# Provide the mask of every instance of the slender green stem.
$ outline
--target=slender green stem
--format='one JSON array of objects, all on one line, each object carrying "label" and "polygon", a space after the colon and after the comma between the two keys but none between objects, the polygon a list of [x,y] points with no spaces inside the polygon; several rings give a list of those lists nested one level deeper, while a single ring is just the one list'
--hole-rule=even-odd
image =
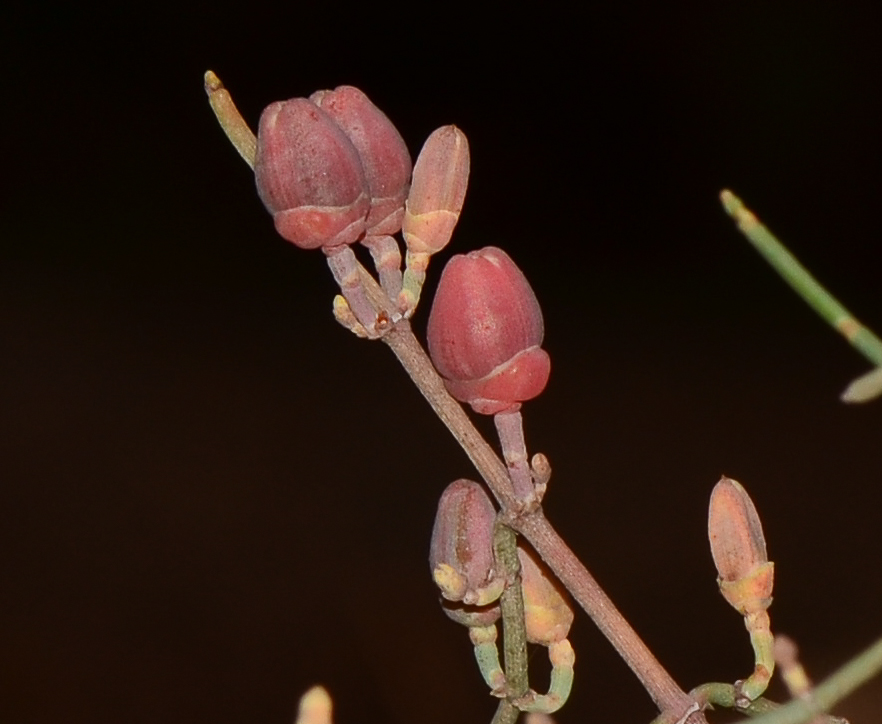
[{"label": "slender green stem", "polygon": [[[704,706],[717,706],[726,708],[735,709],[738,693],[735,686],[725,683],[707,683],[696,688],[690,693]],[[754,718],[779,711],[783,706],[763,697],[759,697],[744,707],[738,707],[737,711]],[[837,717],[821,714],[818,721],[824,724],[848,724],[847,720]],[[819,716],[815,710],[813,717]],[[759,721],[766,721],[764,718]]]},{"label": "slender green stem", "polygon": [[800,296],[824,319],[870,361],[877,365],[882,365],[882,341],[871,331],[865,327],[807,271],[773,234],[744,205],[742,201],[728,190],[724,190],[720,197],[725,210],[737,223],[740,230],[769,263]]},{"label": "slender green stem", "polygon": [[527,644],[520,567],[517,552],[517,537],[515,532],[499,520],[494,530],[494,551],[500,574],[505,577],[506,586],[500,598],[504,644],[504,666],[506,677],[508,699],[517,699],[526,695],[529,690]]}]

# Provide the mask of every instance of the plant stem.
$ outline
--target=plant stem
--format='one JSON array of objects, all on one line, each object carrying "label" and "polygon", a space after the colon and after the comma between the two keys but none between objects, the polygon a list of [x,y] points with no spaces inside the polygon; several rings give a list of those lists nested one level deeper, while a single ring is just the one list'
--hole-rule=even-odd
[{"label": "plant stem", "polygon": [[785,247],[731,191],[723,190],[720,196],[724,209],[737,223],[739,229],[768,262],[805,301],[855,348],[876,365],[882,365],[882,341],[871,331],[865,327],[807,271]]},{"label": "plant stem", "polygon": [[507,584],[500,598],[504,645],[504,668],[506,676],[507,694],[510,699],[517,699],[526,695],[529,687],[528,671],[527,643],[520,567],[517,551],[517,538],[515,532],[501,521],[497,521],[494,532],[494,552],[500,575],[504,576]]},{"label": "plant stem", "polygon": [[428,356],[414,335],[407,320],[401,320],[382,339],[391,349],[435,412],[461,446],[486,482],[504,510],[516,509],[516,500],[506,468],[493,449],[484,439],[471,422],[461,405],[449,395],[440,376],[436,372]]},{"label": "plant stem", "polygon": [[523,427],[523,419],[520,410],[499,412],[494,415],[494,421],[498,434],[504,460],[507,466],[514,490],[518,500],[525,503],[531,500],[535,495],[535,491],[532,472],[529,463]]},{"label": "plant stem", "polygon": [[[745,707],[735,707],[738,693],[732,684],[722,683],[707,683],[696,688],[691,693],[700,702],[706,705],[711,705],[734,709],[751,717],[759,717],[779,710],[782,705],[760,696]],[[847,720],[827,715],[820,715],[819,722],[826,724],[848,724]]]},{"label": "plant stem", "polygon": [[490,724],[515,724],[520,712],[512,703],[507,700],[501,700]]}]

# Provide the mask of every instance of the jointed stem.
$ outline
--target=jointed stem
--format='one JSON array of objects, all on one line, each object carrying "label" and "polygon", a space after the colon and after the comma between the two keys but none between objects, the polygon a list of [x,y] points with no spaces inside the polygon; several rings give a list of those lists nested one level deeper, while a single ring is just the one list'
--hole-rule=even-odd
[{"label": "jointed stem", "polygon": [[[769,263],[800,296],[856,349],[871,362],[878,366],[882,365],[882,341],[870,330],[864,326],[808,272],[784,246],[732,192],[724,190],[720,197],[725,210],[737,223],[740,230]],[[849,401],[859,401],[859,392],[851,396],[846,392],[845,398]]]}]

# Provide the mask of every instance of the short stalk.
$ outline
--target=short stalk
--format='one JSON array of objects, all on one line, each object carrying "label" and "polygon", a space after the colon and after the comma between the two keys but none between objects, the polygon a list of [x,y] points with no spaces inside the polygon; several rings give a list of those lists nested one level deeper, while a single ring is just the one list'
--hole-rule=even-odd
[{"label": "short stalk", "polygon": [[397,300],[402,287],[401,254],[397,241],[390,235],[370,235],[359,242],[369,250],[379,277],[381,286],[391,300]]},{"label": "short stalk", "polygon": [[828,710],[882,670],[882,639],[879,639],[858,655],[813,689],[811,701],[795,700],[778,708],[773,712],[754,720],[755,724],[801,724],[811,721],[817,714]]},{"label": "short stalk", "polygon": [[523,419],[519,410],[499,412],[493,416],[503,454],[503,459],[508,467],[515,494],[520,501],[527,503],[535,499],[535,495],[532,474],[529,464],[527,451],[523,429]]}]

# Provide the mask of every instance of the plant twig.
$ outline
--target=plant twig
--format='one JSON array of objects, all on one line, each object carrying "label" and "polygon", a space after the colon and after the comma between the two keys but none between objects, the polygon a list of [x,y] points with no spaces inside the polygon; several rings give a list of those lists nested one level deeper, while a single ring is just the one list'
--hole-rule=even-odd
[{"label": "plant twig", "polygon": [[[440,377],[412,331],[407,320],[399,320],[380,338],[389,346],[436,413],[462,447],[492,491],[511,527],[525,536],[549,567],[607,637],[641,682],[665,717],[675,723],[694,702],[676,683],[616,608],[591,575],[547,521],[540,508],[521,513],[506,466],[473,425],[461,406],[448,394]],[[253,167],[255,155],[256,139],[217,76],[209,70],[205,75],[205,88],[212,107],[225,133],[247,163]],[[355,262],[366,293],[376,308],[379,318],[389,321],[398,318],[398,310],[377,282],[360,263]],[[690,724],[707,724],[703,714],[699,711],[686,718]],[[507,703],[502,702],[498,715],[510,717]]]},{"label": "plant twig", "polygon": [[871,331],[858,322],[852,314],[809,273],[785,247],[744,205],[742,201],[728,190],[721,192],[721,200],[726,211],[737,223],[739,228],[746,237],[795,291],[825,320],[870,361],[878,365],[882,363],[882,341]]},{"label": "plant twig", "polygon": [[[472,424],[461,405],[450,396],[425,351],[413,334],[407,321],[402,319],[381,339],[389,346],[436,413],[465,451],[496,497],[505,513],[511,516],[510,525],[527,539],[553,572],[609,640],[638,678],[660,710],[674,721],[685,712],[693,701],[677,684],[652,653],[587,570],[546,519],[540,508],[519,514],[508,473],[501,460]],[[374,279],[363,269],[364,283],[370,298],[376,302],[381,312],[391,305]],[[700,710],[689,718],[690,724],[703,724],[706,720]]]},{"label": "plant twig", "polygon": [[[760,696],[745,707],[737,707],[736,702],[740,699],[737,687],[727,683],[708,683],[695,688],[691,693],[696,699],[704,705],[711,705],[734,709],[751,717],[758,717],[778,711],[782,705]],[[848,724],[847,720],[837,717],[821,714],[821,721],[825,724]]]},{"label": "plant twig", "polygon": [[524,696],[528,690],[528,660],[523,598],[520,583],[520,566],[517,554],[517,538],[513,530],[498,520],[494,533],[494,551],[500,574],[506,577],[507,585],[500,598],[504,647],[504,666],[506,677],[507,697],[500,702],[491,724],[514,724],[520,715],[520,711],[511,701]]},{"label": "plant twig", "polygon": [[[724,209],[737,223],[739,229],[766,260],[803,299],[811,307],[869,361],[878,366],[882,364],[882,340],[862,324],[831,294],[812,276],[786,248],[730,190],[723,190],[720,196]],[[847,401],[862,401],[875,395],[866,396],[860,384],[857,391],[850,394],[851,387],[842,397]],[[864,388],[868,384],[866,376],[862,379]],[[870,382],[881,382],[872,377]]]}]

